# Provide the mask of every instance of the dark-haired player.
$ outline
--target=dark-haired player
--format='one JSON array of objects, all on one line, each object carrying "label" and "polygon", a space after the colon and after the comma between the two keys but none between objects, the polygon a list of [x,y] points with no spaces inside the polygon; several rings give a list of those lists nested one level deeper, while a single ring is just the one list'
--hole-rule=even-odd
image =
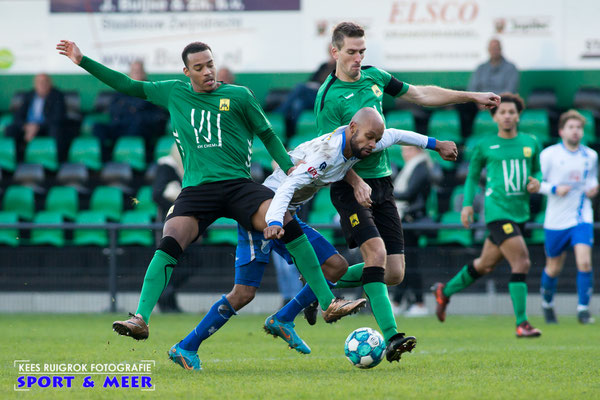
[{"label": "dark-haired player", "polygon": [[539,192],[541,173],[539,157],[540,153],[540,145],[535,137],[517,131],[520,114],[524,107],[523,101],[517,94],[503,93],[499,107],[491,109],[492,115],[498,126],[498,136],[481,140],[474,148],[470,162],[468,176],[466,180],[461,222],[467,229],[473,221],[473,199],[482,168],[486,168],[487,178],[485,193],[485,221],[490,234],[485,241],[480,256],[465,266],[446,284],[436,283],[433,288],[437,303],[436,314],[440,321],[444,322],[446,315],[446,309],[452,295],[471,285],[476,279],[493,271],[495,267],[501,260],[506,259],[511,266],[511,275],[508,287],[516,318],[516,337],[539,337],[542,331],[533,327],[527,320],[526,309],[527,288],[526,277],[530,267],[529,253],[522,234],[525,222],[530,218],[529,194]]},{"label": "dark-haired player", "polygon": [[[194,241],[220,216],[234,219],[247,229],[263,230],[267,228],[265,214],[274,195],[273,191],[250,179],[251,148],[255,134],[260,138],[273,158],[288,173],[293,165],[284,147],[275,134],[261,107],[251,92],[245,87],[218,82],[212,52],[209,46],[200,42],[190,43],[183,51],[184,74],[191,79],[189,83],[178,80],[151,82],[136,81],[121,73],[112,70],[84,56],[74,42],[63,40],[57,46],[57,50],[100,80],[120,92],[145,99],[169,110],[174,135],[182,158],[184,168],[183,189],[168,214],[161,241],[147,269],[136,314],[126,321],[115,321],[112,328],[120,334],[130,336],[137,340],[147,338],[149,317],[183,250]],[[297,267],[323,303],[323,316],[326,321],[336,320],[364,305],[365,300],[347,301],[335,299],[325,279],[314,251],[297,221],[287,212],[284,222],[285,230],[282,240],[296,261]],[[231,294],[222,297],[217,308],[222,315],[233,315],[239,305],[230,303]],[[233,292],[242,289],[234,287]]]},{"label": "dark-haired player", "polygon": [[[396,208],[391,177],[392,171],[388,151],[373,154],[353,167],[346,176],[345,181],[335,182],[331,188],[331,199],[341,218],[341,225],[349,247],[359,247],[365,262],[349,268],[347,273],[338,281],[337,288],[363,287],[369,299],[382,299],[387,295],[387,286],[372,283],[384,283],[388,285],[396,285],[402,282],[404,275],[404,245],[401,221]],[[336,62],[336,69],[325,81],[319,89],[314,107],[319,135],[332,131],[339,126],[348,124],[355,113],[363,107],[373,108],[383,117],[382,102],[384,94],[405,99],[423,106],[441,106],[455,103],[474,102],[487,108],[498,105],[499,97],[492,93],[482,93],[455,91],[433,86],[413,86],[400,81],[381,69],[362,65],[366,50],[365,33],[362,27],[352,22],[342,22],[335,27],[332,36],[332,54]],[[372,301],[371,306],[378,316],[377,321],[382,330],[396,331],[396,323],[389,301]]]}]

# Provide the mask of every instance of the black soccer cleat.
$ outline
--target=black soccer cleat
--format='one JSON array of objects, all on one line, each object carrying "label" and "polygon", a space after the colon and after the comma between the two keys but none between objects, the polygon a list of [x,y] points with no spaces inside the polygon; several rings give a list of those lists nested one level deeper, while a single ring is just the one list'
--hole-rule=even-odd
[{"label": "black soccer cleat", "polygon": [[555,312],[553,307],[542,307],[543,312],[546,324],[557,324],[558,322],[556,317]]},{"label": "black soccer cleat", "polygon": [[386,347],[386,357],[387,361],[391,362],[396,361],[400,361],[402,353],[408,352],[412,352],[415,347],[417,343],[417,339],[412,336],[405,337],[405,333],[398,333],[390,338]]},{"label": "black soccer cleat", "polygon": [[317,321],[318,311],[318,301],[315,301],[305,308],[304,309],[304,316],[307,321],[310,325],[315,325]]},{"label": "black soccer cleat", "polygon": [[578,321],[582,324],[590,324],[595,322],[594,318],[590,314],[589,310],[580,310],[577,315]]}]

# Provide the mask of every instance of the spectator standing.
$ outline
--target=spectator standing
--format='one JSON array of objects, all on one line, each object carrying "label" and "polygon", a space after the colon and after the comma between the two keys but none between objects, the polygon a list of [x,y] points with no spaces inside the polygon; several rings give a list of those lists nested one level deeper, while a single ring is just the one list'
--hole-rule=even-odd
[{"label": "spectator standing", "polygon": [[[505,59],[502,53],[502,45],[498,39],[492,38],[489,42],[488,46],[489,60],[479,65],[473,73],[470,78],[467,91],[491,91],[495,93],[517,93],[519,85],[520,75],[519,71],[515,65]],[[463,133],[466,137],[471,134],[473,121],[478,110],[482,110],[482,108],[472,103],[459,104]]]}]

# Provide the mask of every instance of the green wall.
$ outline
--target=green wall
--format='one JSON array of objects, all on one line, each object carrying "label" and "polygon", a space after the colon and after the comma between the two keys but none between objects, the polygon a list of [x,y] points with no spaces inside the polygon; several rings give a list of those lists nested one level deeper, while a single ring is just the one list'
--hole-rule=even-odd
[{"label": "green wall", "polygon": [[[571,106],[574,94],[580,86],[593,86],[600,87],[600,70],[581,70],[579,71],[525,71],[521,73],[520,94],[526,99],[533,88],[549,87],[555,89],[559,102],[559,107],[566,108]],[[309,74],[305,73],[258,73],[249,74],[238,73],[236,82],[252,89],[262,103],[270,88],[290,87],[308,78]],[[81,94],[83,112],[91,111],[96,92],[110,89],[89,75],[53,75],[55,85],[64,90],[79,90]],[[470,72],[403,72],[394,74],[400,79],[413,84],[432,84],[452,88],[466,88]],[[16,91],[31,89],[33,75],[0,75],[0,112],[5,112],[8,108],[12,94]],[[152,80],[169,79],[182,79],[186,77],[181,74],[157,74],[149,76]]]}]

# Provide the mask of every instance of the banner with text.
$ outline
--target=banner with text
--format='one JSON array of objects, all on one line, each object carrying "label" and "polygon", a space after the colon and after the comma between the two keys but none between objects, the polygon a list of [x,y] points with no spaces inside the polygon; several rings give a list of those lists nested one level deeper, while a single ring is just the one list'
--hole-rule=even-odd
[{"label": "banner with text", "polygon": [[500,3],[487,0],[384,0],[367,4],[358,0],[95,0],[31,0],[27,1],[3,0],[0,4],[3,23],[0,27],[0,74],[28,74],[43,71],[54,73],[80,73],[66,58],[57,55],[55,45],[61,38],[75,41],[84,53],[112,68],[125,71],[132,60],[143,60],[150,73],[172,73],[182,71],[181,50],[191,41],[202,41],[211,45],[217,65],[226,65],[236,72],[306,72],[314,70],[325,59],[332,28],[338,22],[348,20],[358,22],[366,28],[368,50],[365,62],[393,71],[468,71],[487,59],[487,43],[492,36],[501,39],[505,56],[522,70],[549,69],[600,69],[600,31],[596,27],[594,19],[600,12],[600,1],[580,0],[575,8],[566,0],[532,1],[506,0]]}]

